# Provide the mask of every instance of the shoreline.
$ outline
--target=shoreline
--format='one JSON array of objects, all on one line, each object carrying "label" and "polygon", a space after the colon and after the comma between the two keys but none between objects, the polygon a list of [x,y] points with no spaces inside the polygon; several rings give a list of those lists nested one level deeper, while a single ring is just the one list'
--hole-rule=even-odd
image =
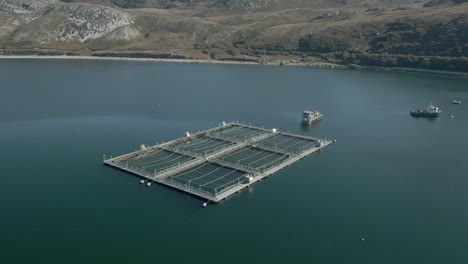
[{"label": "shoreline", "polygon": [[174,59],[152,58],[143,58],[121,57],[93,56],[86,56],[56,55],[0,55],[0,59],[52,59],[75,60],[99,60],[122,61],[139,61],[162,62],[187,63],[192,63],[215,64],[245,64],[256,65],[261,63],[252,62],[230,61],[209,60],[197,59]]},{"label": "shoreline", "polygon": [[143,58],[121,57],[89,56],[56,55],[0,55],[0,59],[45,59],[68,60],[97,60],[120,61],[160,62],[179,63],[204,64],[213,64],[236,65],[255,65],[278,66],[289,66],[304,67],[326,69],[339,69],[362,70],[387,71],[388,72],[409,72],[424,73],[444,75],[463,77],[468,77],[468,72],[457,72],[426,69],[417,68],[395,67],[377,67],[369,66],[347,65],[343,65],[331,63],[315,63],[267,62],[262,63],[260,62],[245,61],[223,60],[201,59],[175,59],[153,58]]}]

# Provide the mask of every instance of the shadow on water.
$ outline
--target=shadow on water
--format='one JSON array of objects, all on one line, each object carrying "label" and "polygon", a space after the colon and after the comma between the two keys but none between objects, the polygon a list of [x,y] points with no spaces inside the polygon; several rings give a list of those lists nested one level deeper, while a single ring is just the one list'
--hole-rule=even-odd
[{"label": "shadow on water", "polygon": [[442,117],[410,117],[417,120],[425,120],[425,122],[432,123],[436,123],[441,121]]},{"label": "shadow on water", "polygon": [[300,126],[300,130],[301,134],[307,135],[312,132],[313,132],[314,129],[318,128],[319,124],[322,121],[320,120],[315,122],[314,122],[311,124],[303,124],[299,122],[298,123],[299,128]]}]

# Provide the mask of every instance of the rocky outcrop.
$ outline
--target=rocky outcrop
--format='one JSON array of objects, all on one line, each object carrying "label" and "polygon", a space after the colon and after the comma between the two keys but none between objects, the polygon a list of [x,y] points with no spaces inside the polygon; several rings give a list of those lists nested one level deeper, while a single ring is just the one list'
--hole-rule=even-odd
[{"label": "rocky outcrop", "polygon": [[217,4],[221,4],[224,5],[229,8],[234,9],[243,9],[249,11],[253,11],[259,9],[263,9],[269,6],[269,4],[273,1],[271,0],[219,0]]},{"label": "rocky outcrop", "polygon": [[2,38],[14,31],[19,27],[26,24],[30,23],[35,20],[39,18],[44,14],[54,8],[53,7],[50,0],[40,0],[36,1],[0,1],[0,38]]},{"label": "rocky outcrop", "polygon": [[131,40],[138,37],[140,33],[133,25],[135,20],[134,16],[123,10],[105,6],[82,4],[65,4],[55,0],[23,1],[0,0],[0,21],[2,21],[0,28],[0,37],[7,37],[9,43],[27,43],[46,44],[58,42],[75,43],[84,43],[91,40],[104,39],[110,41],[114,41]]}]

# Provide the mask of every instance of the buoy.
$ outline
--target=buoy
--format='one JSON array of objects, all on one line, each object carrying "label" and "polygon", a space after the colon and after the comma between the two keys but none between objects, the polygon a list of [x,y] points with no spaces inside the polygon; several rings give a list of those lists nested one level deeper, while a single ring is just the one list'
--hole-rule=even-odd
[{"label": "buoy", "polygon": [[451,115],[451,119],[455,118],[453,117],[455,116]]},{"label": "buoy", "polygon": [[140,183],[142,184],[146,181],[143,180],[141,180]]},{"label": "buoy", "polygon": [[338,141],[335,139],[334,142],[335,143]]},{"label": "buoy", "polygon": [[207,206],[207,203],[205,201],[202,206],[205,207]]},{"label": "buoy", "polygon": [[249,175],[247,175],[246,178],[248,181],[248,182],[252,182],[253,180],[253,176]]},{"label": "buoy", "polygon": [[365,241],[365,238],[361,238],[361,241]]},{"label": "buoy", "polygon": [[147,185],[148,187],[151,186],[151,182],[148,182]]}]

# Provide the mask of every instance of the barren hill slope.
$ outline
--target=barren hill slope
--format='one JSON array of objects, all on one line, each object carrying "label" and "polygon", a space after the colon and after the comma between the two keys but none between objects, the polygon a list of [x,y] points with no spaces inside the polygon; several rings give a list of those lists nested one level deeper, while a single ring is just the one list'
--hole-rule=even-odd
[{"label": "barren hill slope", "polygon": [[427,1],[407,0],[180,0],[0,0],[0,52],[7,54],[79,54],[111,56],[164,57],[179,57],[271,61],[279,60],[324,61],[346,64],[417,67],[449,70],[468,71],[468,3],[464,0],[433,0]]}]

